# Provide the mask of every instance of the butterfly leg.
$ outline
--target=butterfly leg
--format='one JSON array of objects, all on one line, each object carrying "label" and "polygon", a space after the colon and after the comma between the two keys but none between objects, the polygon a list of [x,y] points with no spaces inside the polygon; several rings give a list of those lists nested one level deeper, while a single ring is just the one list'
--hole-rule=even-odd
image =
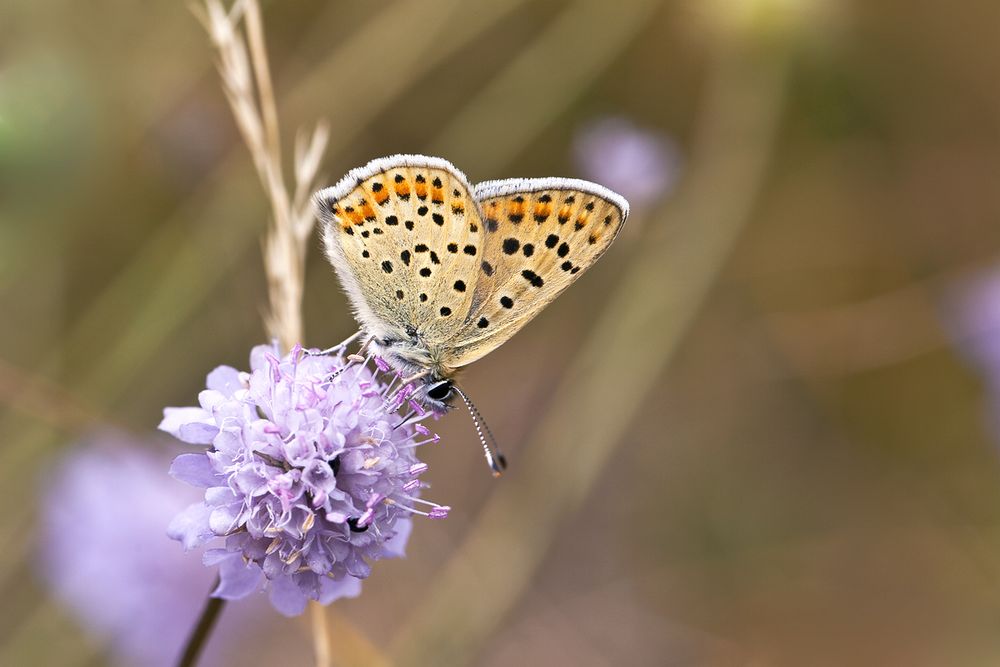
[{"label": "butterfly leg", "polygon": [[[350,354],[346,356],[347,363],[325,378],[326,383],[331,382],[348,369],[358,363],[363,363],[367,362],[367,358],[358,354]],[[310,353],[317,356],[330,353],[343,349],[360,336],[363,332],[360,330],[338,345],[323,351]],[[374,338],[369,336],[359,351],[363,352],[368,345]]]},{"label": "butterfly leg", "polygon": [[333,353],[344,349],[362,335],[363,331],[359,330],[345,340],[338,344],[329,348],[321,350],[305,350],[305,353],[310,356],[327,356]]},{"label": "butterfly leg", "polygon": [[425,370],[414,374],[407,377],[402,378],[402,382],[404,385],[408,384],[417,380],[428,376],[432,372],[429,370]]}]

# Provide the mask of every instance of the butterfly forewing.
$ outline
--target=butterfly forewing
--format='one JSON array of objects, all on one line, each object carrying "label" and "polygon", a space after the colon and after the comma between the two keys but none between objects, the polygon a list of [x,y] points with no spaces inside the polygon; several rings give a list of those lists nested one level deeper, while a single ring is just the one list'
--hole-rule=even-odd
[{"label": "butterfly forewing", "polygon": [[623,198],[594,183],[569,179],[514,179],[483,183],[475,188],[474,194],[479,204],[486,233],[482,256],[478,264],[480,273],[468,312],[461,329],[455,332],[450,354],[444,361],[454,367],[466,365],[488,353],[511,337],[594,263],[607,249],[620,230],[627,216],[628,206]]},{"label": "butterfly forewing", "polygon": [[415,156],[396,156],[375,161],[350,173],[339,184],[318,193],[315,200],[324,224],[324,241],[327,254],[338,273],[361,322],[371,335],[409,339],[416,331],[431,346],[452,339],[466,313],[470,310],[485,236],[479,213],[466,178],[445,160]]}]

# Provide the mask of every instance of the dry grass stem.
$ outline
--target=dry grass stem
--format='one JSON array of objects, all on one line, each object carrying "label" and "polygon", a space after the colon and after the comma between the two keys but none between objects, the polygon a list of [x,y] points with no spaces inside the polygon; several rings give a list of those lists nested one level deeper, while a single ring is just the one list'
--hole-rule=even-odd
[{"label": "dry grass stem", "polygon": [[301,308],[307,245],[314,223],[309,195],[317,186],[318,169],[329,138],[328,128],[321,123],[310,133],[298,131],[294,152],[293,187],[288,189],[283,173],[279,123],[259,4],[256,0],[238,0],[227,13],[219,0],[207,0],[204,11],[199,12],[218,54],[218,67],[226,96],[243,139],[249,150],[261,184],[270,202],[272,220],[263,242],[264,265],[268,281],[269,308],[264,318],[268,331],[286,349],[304,339]]},{"label": "dry grass stem", "polygon": [[309,608],[310,622],[314,645],[315,667],[332,667],[331,644],[325,617],[325,607],[318,602],[309,601]]}]

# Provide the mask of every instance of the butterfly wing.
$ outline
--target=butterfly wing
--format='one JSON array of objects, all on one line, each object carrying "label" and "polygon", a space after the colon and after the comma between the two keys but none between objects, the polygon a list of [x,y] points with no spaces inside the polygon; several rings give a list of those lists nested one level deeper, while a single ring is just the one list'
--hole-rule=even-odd
[{"label": "butterfly wing", "polygon": [[416,333],[429,349],[453,337],[458,321],[471,307],[484,235],[479,211],[465,176],[444,159],[415,155],[398,155],[375,160],[350,172],[337,184],[315,194],[314,201],[323,229],[325,251],[343,285],[357,317],[366,332],[381,339],[410,340]]},{"label": "butterfly wing", "polygon": [[582,180],[549,178],[545,179],[517,179],[485,182],[475,187],[474,196],[480,207],[485,235],[479,275],[468,313],[450,346],[450,355],[442,362],[452,367],[460,367],[481,358],[510,338],[590,267],[608,248],[623,226],[628,213],[628,203],[623,197],[599,185]]}]

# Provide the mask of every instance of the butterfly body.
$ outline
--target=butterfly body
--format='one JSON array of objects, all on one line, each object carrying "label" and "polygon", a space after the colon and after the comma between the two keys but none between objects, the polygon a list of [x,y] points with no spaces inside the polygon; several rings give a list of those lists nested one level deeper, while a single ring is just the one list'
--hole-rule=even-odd
[{"label": "butterfly body", "polygon": [[372,351],[406,376],[421,378],[424,400],[433,408],[446,409],[448,396],[440,387],[449,385],[458,370],[495,349],[519,330],[601,256],[623,226],[629,209],[626,200],[597,184],[571,179],[515,179],[482,183],[473,188],[462,173],[444,159],[415,155],[398,155],[379,159],[348,173],[339,183],[314,195],[317,214],[323,225],[324,248],[339,277]]}]

